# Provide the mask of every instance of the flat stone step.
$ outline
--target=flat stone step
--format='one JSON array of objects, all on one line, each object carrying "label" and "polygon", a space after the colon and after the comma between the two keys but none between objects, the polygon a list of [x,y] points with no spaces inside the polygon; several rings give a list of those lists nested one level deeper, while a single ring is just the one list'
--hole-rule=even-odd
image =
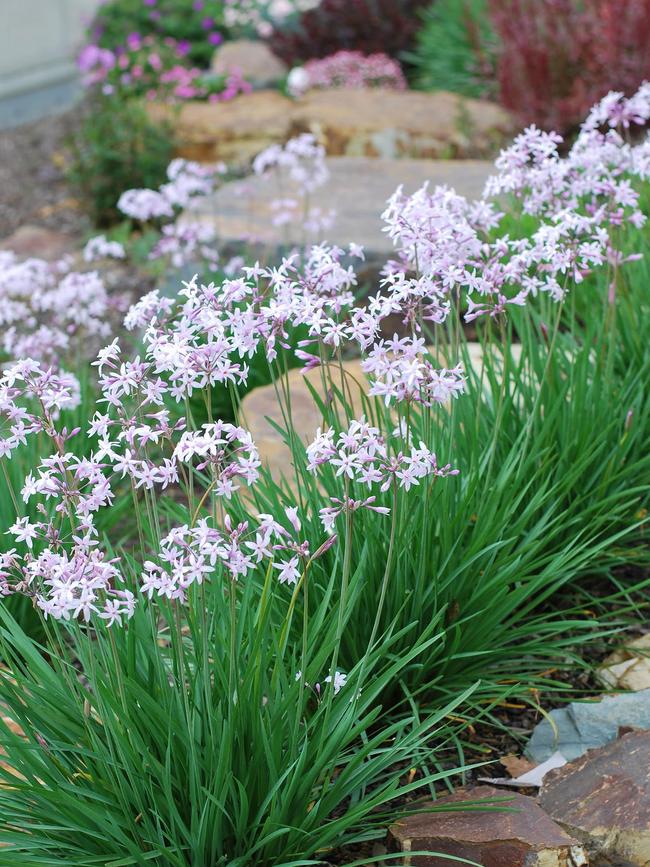
[{"label": "flat stone step", "polygon": [[585,842],[592,855],[608,859],[610,863],[647,867],[650,862],[650,731],[631,731],[602,748],[588,751],[585,755],[559,769],[550,772],[544,781],[539,800],[541,807],[570,834]]},{"label": "flat stone step", "polygon": [[406,193],[413,193],[428,180],[432,186],[444,184],[454,188],[456,192],[470,199],[480,198],[487,178],[493,173],[493,164],[488,161],[468,160],[379,159],[360,157],[334,157],[326,159],[331,178],[314,194],[312,203],[325,212],[336,210],[336,216],[332,225],[317,236],[307,236],[302,225],[273,226],[272,201],[283,196],[273,178],[268,179],[252,176],[225,184],[210,196],[198,199],[181,219],[206,221],[213,225],[220,245],[230,251],[247,242],[254,242],[270,256],[275,256],[283,248],[326,240],[344,248],[351,242],[364,245],[367,259],[383,262],[395,252],[391,241],[383,231],[381,216],[387,200],[401,183]]},{"label": "flat stone step", "polygon": [[[396,823],[390,829],[389,840],[392,850],[402,853],[400,863],[414,867],[445,867],[463,860],[489,867],[581,867],[587,863],[584,851],[576,839],[571,837],[538,806],[532,798],[516,793],[507,793],[492,787],[481,786],[461,790],[425,805],[438,812],[415,813]],[[475,809],[459,809],[463,802],[475,802]],[[476,803],[485,802],[487,809],[480,810]]]}]

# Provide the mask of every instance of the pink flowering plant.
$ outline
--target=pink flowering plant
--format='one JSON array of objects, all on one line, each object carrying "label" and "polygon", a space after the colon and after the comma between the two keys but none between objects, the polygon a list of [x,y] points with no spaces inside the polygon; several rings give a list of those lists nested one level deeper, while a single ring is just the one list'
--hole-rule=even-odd
[{"label": "pink flowering plant", "polygon": [[[396,251],[371,294],[361,297],[355,265],[365,257],[361,246],[318,244],[272,264],[255,262],[218,281],[187,279],[174,298],[154,289],[129,308],[120,334],[96,355],[97,403],[80,431],[64,421],[75,391],[68,377],[37,358],[15,359],[0,379],[1,464],[35,439],[43,443],[38,460],[16,487],[7,469],[14,512],[3,530],[11,546],[0,555],[1,593],[30,600],[42,621],[48,657],[5,608],[0,610],[6,765],[0,765],[1,842],[17,864],[48,863],[290,865],[327,863],[336,847],[382,837],[392,803],[453,773],[436,770],[445,741],[460,743],[450,716],[455,709],[477,721],[510,691],[530,700],[546,669],[606,625],[585,612],[586,577],[642,562],[642,511],[648,499],[650,406],[645,395],[650,359],[628,327],[648,308],[644,288],[627,277],[638,273],[649,144],[625,133],[650,117],[647,85],[630,99],[613,93],[593,110],[567,157],[559,157],[557,137],[530,128],[500,157],[485,200],[471,203],[446,187],[395,191],[382,217]],[[260,353],[271,371],[289,460],[281,477],[271,475],[239,404],[238,391]],[[312,197],[324,177],[314,141],[302,140],[259,157],[256,171],[281,170]],[[299,429],[285,353],[301,362],[321,420],[305,441]],[[121,207],[136,220],[169,217],[174,205],[163,188],[126,195]],[[214,389],[225,386],[233,394],[234,421],[215,414]],[[182,165],[171,186],[185,173],[184,192],[201,188],[204,178]],[[83,435],[93,442],[89,455],[79,458],[74,442]],[[478,332],[479,347],[469,345],[463,320]],[[515,218],[499,212],[512,195]],[[628,598],[618,583],[609,601]],[[358,357],[360,374],[344,362]]]},{"label": "pink flowering plant", "polygon": [[289,74],[288,83],[289,92],[296,97],[307,91],[314,89],[349,88],[379,88],[395,90],[405,90],[408,86],[399,62],[381,52],[366,55],[358,51],[341,50],[328,57],[308,60],[303,66],[294,67]]},{"label": "pink flowering plant", "polygon": [[125,45],[119,46],[113,51],[91,44],[85,45],[78,58],[78,64],[86,87],[97,87],[106,96],[117,94],[123,97],[132,97],[165,102],[180,102],[188,100],[201,99],[213,102],[228,101],[240,93],[251,91],[251,85],[236,71],[224,76],[214,75],[188,63],[188,45],[171,37],[157,39],[151,35],[142,37],[137,33],[131,33],[127,38]]}]

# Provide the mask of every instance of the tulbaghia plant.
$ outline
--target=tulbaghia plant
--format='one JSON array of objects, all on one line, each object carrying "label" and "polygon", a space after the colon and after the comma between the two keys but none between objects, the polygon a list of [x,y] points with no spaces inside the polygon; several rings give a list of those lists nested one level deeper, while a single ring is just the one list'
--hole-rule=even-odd
[{"label": "tulbaghia plant", "polygon": [[[214,244],[216,236],[214,228],[207,223],[188,219],[181,221],[177,219],[181,211],[197,199],[208,195],[214,190],[218,177],[226,172],[226,165],[206,166],[179,158],[172,161],[167,168],[168,181],[155,190],[146,188],[125,190],[120,197],[117,204],[118,209],[137,224],[150,224],[160,227],[160,236],[149,254],[149,260],[167,260],[178,269],[189,263],[205,262],[209,268],[215,269],[219,260],[219,254]],[[92,239],[86,249],[98,244],[97,239]],[[100,249],[107,251],[105,243]]]},{"label": "tulbaghia plant", "polygon": [[305,133],[291,139],[283,146],[274,144],[257,155],[253,163],[253,172],[278,186],[278,196],[271,201],[272,222],[279,227],[299,224],[309,238],[320,235],[332,226],[336,216],[334,209],[324,209],[313,203],[317,190],[327,183],[330,174],[325,161],[325,151],[312,134]]},{"label": "tulbaghia plant", "polygon": [[[64,717],[80,706],[82,726],[58,730],[41,717],[45,696],[14,711],[13,770],[25,775],[34,737],[48,760],[67,744],[80,757],[38,775],[39,792],[48,799],[59,773],[83,781],[77,804],[116,773],[126,781],[146,754],[152,762],[125,800],[141,811],[127,829],[99,843],[86,825],[58,816],[58,831],[35,844],[28,805],[8,787],[4,808],[13,818],[1,840],[19,857],[58,852],[66,858],[129,857],[138,851],[169,864],[205,863],[216,858],[232,863],[289,864],[335,844],[376,836],[383,803],[431,783],[441,775],[429,774],[404,786],[389,768],[398,755],[416,757],[440,719],[439,713],[414,726],[402,722],[373,734],[380,694],[404,662],[389,662],[394,635],[379,635],[377,622],[364,657],[346,671],[337,662],[349,610],[347,601],[355,514],[364,509],[383,520],[392,513],[370,492],[360,500],[350,495],[350,484],[367,483],[381,491],[407,491],[426,479],[451,474],[423,442],[401,453],[362,417],[337,435],[328,429],[303,455],[315,473],[326,460],[341,477],[341,493],[317,514],[298,499],[273,514],[253,509],[262,463],[247,429],[211,417],[211,387],[216,383],[246,381],[246,358],[261,347],[272,365],[289,329],[310,322],[311,339],[337,349],[336,318],[350,302],[354,273],[340,264],[341,250],[322,247],[313,250],[300,270],[290,258],[277,268],[251,267],[219,286],[187,282],[176,301],[151,293],[130,309],[126,328],[143,330],[143,356],[125,357],[116,339],[98,354],[100,405],[87,431],[98,443],[89,458],[77,459],[69,444],[79,432],[58,428],[55,415],[72,399],[65,383],[30,359],[12,366],[0,382],[7,454],[28,435],[49,438],[52,451],[13,494],[17,505],[35,500],[50,504],[41,521],[20,517],[6,530],[16,544],[0,560],[2,593],[27,595],[42,613],[49,631],[67,644],[83,674],[69,682]],[[113,552],[97,530],[97,516],[130,494],[137,527],[132,552]],[[320,598],[313,618],[309,606],[310,573],[325,556],[334,557],[329,591]],[[184,406],[197,393],[204,396],[209,422],[194,428],[191,415],[173,419],[165,400]],[[184,795],[188,785],[207,795],[207,808],[197,812]],[[143,701],[166,709],[155,720],[132,714]],[[162,760],[174,781],[170,790],[158,789]],[[241,835],[237,818],[244,808],[254,835]],[[436,638],[431,634],[415,643],[406,662]],[[64,650],[50,669],[65,681]],[[61,709],[62,695],[50,685],[46,691]],[[168,510],[160,505],[166,490],[174,490]],[[27,692],[41,693],[39,682],[33,680]],[[188,844],[175,837],[183,824]],[[314,517],[323,524],[315,535],[311,522]],[[111,694],[118,702],[111,710],[105,703]],[[119,733],[128,717],[128,739]],[[345,819],[332,819],[340,806]],[[141,746],[128,756],[135,738]],[[370,784],[372,796],[360,798]]]},{"label": "tulbaghia plant", "polygon": [[[112,329],[111,320],[115,322],[128,303],[124,294],[110,295],[98,271],[74,271],[72,259],[68,257],[53,263],[33,258],[21,260],[13,252],[0,252],[0,354],[9,359],[31,358],[56,367],[73,363],[79,357],[91,357],[110,334]],[[86,249],[86,260],[92,259],[101,246],[105,254],[123,258],[123,250],[120,245],[110,244],[100,237]]]},{"label": "tulbaghia plant", "polygon": [[[648,409],[637,399],[639,370],[608,384],[595,344],[617,343],[616,333],[597,326],[564,342],[558,313],[552,335],[539,328],[535,304],[559,310],[600,271],[606,273],[603,322],[618,302],[619,271],[630,257],[620,235],[644,222],[632,182],[648,177],[648,144],[628,145],[619,130],[650,116],[646,87],[630,101],[615,93],[594,109],[566,161],[556,156],[557,138],[530,130],[501,156],[491,191],[517,195],[535,226],[522,238],[504,232],[505,219],[490,201],[470,203],[446,187],[392,195],[383,216],[396,249],[376,291],[360,303],[353,261],[364,259],[361,247],[320,244],[271,266],[256,263],[215,284],[188,279],[174,299],[152,291],[129,309],[124,326],[142,339],[136,356],[116,337],[96,358],[100,400],[87,428],[96,445],[87,459],[74,457],[75,436],[58,419],[74,396],[70,383],[33,359],[19,360],[0,379],[3,462],[29,438],[41,437],[52,447],[12,494],[16,518],[5,528],[13,547],[0,558],[1,593],[29,597],[40,613],[49,636],[47,659],[4,610],[0,638],[8,669],[1,672],[6,713],[0,804],[6,824],[0,835],[14,863],[194,865],[298,865],[327,861],[334,846],[382,836],[388,802],[434,783],[430,740],[440,720],[469,697],[490,661],[502,675],[567,646],[565,618],[543,616],[551,594],[613,554],[635,523],[629,509],[638,507],[637,470],[650,477],[649,458],[637,455],[635,424],[650,424]],[[226,421],[213,414],[213,386],[246,383],[251,357],[263,353],[273,374],[291,459],[288,476],[280,485],[271,481],[245,421]],[[290,351],[321,379],[320,426],[305,444],[293,427],[290,383],[279,351]],[[311,196],[323,178],[322,154],[309,137],[258,158],[257,172],[279,168]],[[607,430],[614,454],[575,447],[575,430],[586,423],[579,413],[566,430],[556,418],[578,406]],[[485,340],[482,372],[472,371],[460,322],[463,314],[490,338],[498,326],[500,344]],[[133,215],[163,216],[174,204],[164,190],[126,198]],[[360,386],[343,362],[345,354],[357,354],[369,382]],[[492,674],[480,700],[489,704],[509,689]],[[513,362],[512,319],[526,339],[520,364]],[[42,504],[42,520],[22,514],[21,504]],[[201,398],[207,420],[196,420],[191,402]],[[573,608],[571,629],[582,623]]]}]

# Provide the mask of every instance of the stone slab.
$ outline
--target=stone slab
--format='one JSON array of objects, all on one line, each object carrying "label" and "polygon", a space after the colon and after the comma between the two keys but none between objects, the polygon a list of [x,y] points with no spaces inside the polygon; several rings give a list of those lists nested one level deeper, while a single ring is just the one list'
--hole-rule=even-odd
[{"label": "stone slab", "polygon": [[0,249],[13,252],[20,258],[37,258],[49,261],[55,261],[72,252],[76,249],[77,244],[74,238],[66,234],[40,226],[26,224],[21,226],[9,236],[0,241]]},{"label": "stone slab", "polygon": [[147,108],[155,118],[169,120],[174,127],[179,155],[191,159],[210,161],[222,160],[244,166],[264,147],[273,142],[282,143],[300,132],[312,132],[325,147],[329,155],[365,156],[383,158],[462,158],[492,155],[515,130],[511,117],[498,105],[480,100],[467,99],[445,91],[424,92],[371,89],[334,89],[310,92],[302,99],[292,100],[275,90],[258,90],[223,103],[191,101],[175,107],[153,103]]},{"label": "stone slab", "polygon": [[559,751],[567,760],[571,761],[585,754],[588,750],[600,747],[616,739],[620,727],[630,727],[650,729],[650,688],[636,692],[604,697],[601,701],[573,702],[566,707],[550,711],[550,721],[545,719],[536,726],[525,751],[534,761],[541,762],[549,758],[554,752]]},{"label": "stone slab", "polygon": [[625,645],[608,656],[598,670],[598,677],[608,688],[635,691],[650,689],[650,632],[635,639],[627,641]]},{"label": "stone slab", "polygon": [[333,225],[316,236],[307,236],[302,225],[279,227],[273,225],[271,201],[285,196],[273,179],[252,176],[225,184],[210,196],[198,199],[181,219],[207,221],[215,227],[219,244],[233,250],[245,242],[255,242],[272,257],[277,256],[279,249],[327,240],[344,248],[351,242],[364,245],[367,259],[383,262],[394,253],[392,242],[382,230],[381,215],[388,199],[401,183],[406,193],[413,193],[428,180],[432,186],[448,185],[469,199],[480,198],[487,178],[493,173],[493,166],[489,161],[473,160],[387,160],[358,157],[336,157],[326,159],[331,178],[314,195],[314,203],[323,211],[336,210]]},{"label": "stone slab", "polygon": [[211,68],[212,72],[217,75],[226,75],[233,72],[238,73],[258,87],[275,85],[288,74],[289,70],[285,63],[273,53],[266,43],[256,40],[241,39],[226,42],[218,48],[213,57]]},{"label": "stone slab", "polygon": [[633,731],[597,750],[591,750],[578,759],[552,772],[545,778],[539,799],[541,807],[571,834],[585,843],[593,854],[622,859],[633,865],[646,867],[650,862],[650,731]]},{"label": "stone slab", "polygon": [[209,162],[223,161],[238,165],[246,165],[262,150],[274,143],[287,141],[291,134],[290,100],[277,91],[257,91],[237,97],[229,102],[212,104],[200,101],[188,101],[179,106],[151,103],[146,107],[152,119],[171,123],[175,132],[178,155],[188,159]]},{"label": "stone slab", "polygon": [[424,158],[482,156],[493,152],[514,130],[512,118],[497,104],[488,101],[465,98],[447,91],[399,91],[376,89],[346,89],[313,90],[297,101],[291,112],[292,134],[310,132],[325,146],[327,154],[392,158]]},{"label": "stone slab", "polygon": [[[390,827],[389,836],[391,848],[402,853],[403,863],[415,867],[450,867],[451,859],[465,859],[485,867],[570,867],[585,863],[584,855],[579,844],[542,810],[532,798],[515,793],[504,796],[503,791],[489,786],[478,787],[459,790],[430,804],[442,810],[456,808],[453,812],[424,812],[409,816]],[[489,799],[502,802],[486,804],[487,809],[462,809],[459,804],[466,802],[485,801]],[[424,851],[437,854],[411,855],[407,853]]]}]

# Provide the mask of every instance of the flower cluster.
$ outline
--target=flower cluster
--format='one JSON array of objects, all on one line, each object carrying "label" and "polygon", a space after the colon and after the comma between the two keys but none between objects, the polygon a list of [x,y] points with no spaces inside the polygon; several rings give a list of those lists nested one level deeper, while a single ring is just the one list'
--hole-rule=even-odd
[{"label": "flower cluster", "polygon": [[[86,87],[100,87],[104,95],[121,94],[168,102],[174,102],[195,99],[206,99],[212,102],[228,101],[237,95],[251,90],[251,85],[236,70],[226,76],[211,76],[195,66],[189,65],[187,56],[190,46],[171,37],[158,39],[151,35],[142,37],[137,33],[130,33],[124,46],[118,46],[114,52],[91,43],[85,46],[78,57],[78,65]],[[221,36],[216,32],[211,35],[214,44],[219,44]]]},{"label": "flower cluster", "polygon": [[374,377],[369,394],[383,398],[387,406],[393,401],[414,401],[424,406],[428,407],[436,403],[444,404],[464,391],[466,383],[460,365],[450,370],[436,369],[428,358],[425,342],[422,338],[399,337],[395,335],[391,341],[380,340],[373,346],[362,363],[362,369]]},{"label": "flower cluster", "polygon": [[[102,341],[110,334],[112,318],[124,308],[125,298],[121,296],[110,296],[99,273],[95,271],[79,272],[71,270],[71,260],[66,258],[54,263],[38,259],[20,260],[14,253],[0,251],[0,352],[12,359],[33,358],[57,367],[79,352],[85,357],[92,356]],[[98,248],[91,248],[93,257]],[[114,256],[118,248],[111,248]]]},{"label": "flower cluster", "polygon": [[[370,488],[377,486],[382,493],[395,486],[408,491],[426,477],[443,477],[458,474],[450,465],[439,466],[436,455],[421,441],[417,447],[410,447],[408,455],[399,449],[391,450],[379,430],[362,417],[352,421],[348,429],[337,435],[332,427],[323,432],[319,429],[314,440],[307,448],[307,469],[315,473],[323,465],[334,468],[335,476],[342,477],[347,486],[352,482]],[[366,509],[385,515],[391,511],[388,507],[376,505],[376,496],[355,500],[347,494],[342,498],[331,498],[332,505],[324,508],[319,513],[325,531],[332,532],[338,515]]]},{"label": "flower cluster", "polygon": [[224,11],[224,20],[227,28],[231,31],[249,34],[253,33],[263,37],[267,36],[272,32],[274,25],[280,25],[292,15],[314,7],[321,0],[266,0],[262,3],[257,0],[225,0]]},{"label": "flower cluster", "polygon": [[249,432],[240,427],[220,421],[214,423],[204,424],[200,431],[187,431],[183,433],[173,453],[175,460],[190,464],[194,458],[198,458],[197,469],[202,470],[209,466],[211,479],[211,488],[216,496],[222,496],[229,500],[238,487],[233,481],[238,477],[242,478],[249,486],[255,483],[259,477],[260,459]]},{"label": "flower cluster", "polygon": [[292,69],[287,82],[290,93],[295,96],[299,96],[309,90],[314,89],[347,88],[377,88],[397,90],[407,90],[407,83],[399,63],[385,54],[381,53],[366,55],[358,51],[341,50],[327,57],[309,60],[303,66]]},{"label": "flower cluster", "polygon": [[126,252],[124,247],[121,243],[107,239],[105,235],[99,235],[91,238],[84,247],[83,254],[84,261],[89,262],[108,258],[123,259],[126,257]]},{"label": "flower cluster", "polygon": [[117,566],[98,549],[98,534],[93,521],[94,513],[111,503],[112,493],[101,464],[95,459],[80,458],[66,450],[66,444],[78,431],[57,430],[58,413],[76,405],[78,397],[75,378],[53,372],[29,358],[11,366],[0,379],[0,459],[6,457],[30,435],[42,434],[54,444],[55,453],[41,461],[34,474],[29,472],[21,491],[22,499],[27,504],[36,497],[43,520],[30,521],[28,517],[18,518],[6,532],[28,550],[22,556],[14,548],[0,555],[0,589],[3,594],[18,592],[31,596],[44,615],[62,619],[80,617],[87,621],[94,613],[111,625],[131,616],[136,599],[131,592],[118,586],[122,583]]},{"label": "flower cluster", "polygon": [[522,287],[524,296],[530,292],[547,291],[557,300],[564,296],[567,277],[579,284],[592,269],[606,262],[616,266],[637,255],[626,256],[616,248],[614,240],[617,228],[626,223],[641,228],[647,219],[639,204],[639,195],[632,185],[632,179],[646,180],[650,175],[650,146],[647,138],[638,145],[629,143],[624,136],[631,124],[642,125],[650,121],[650,84],[646,83],[628,100],[622,93],[610,93],[592,109],[569,153],[562,158],[558,149],[562,142],[561,136],[531,127],[515,139],[513,145],[501,153],[496,162],[497,173],[486,185],[486,196],[509,194],[519,199],[523,212],[541,218],[542,222],[528,244],[506,238],[500,239],[500,252],[510,252],[508,283],[514,275]]},{"label": "flower cluster", "polygon": [[289,140],[284,146],[272,145],[257,156],[253,163],[253,170],[258,175],[266,177],[279,175],[281,181],[287,181],[301,191],[312,193],[327,182],[329,175],[325,162],[325,150],[310,133],[305,133]]},{"label": "flower cluster", "polygon": [[[206,576],[213,574],[218,563],[222,566],[232,581],[240,580],[265,560],[274,561],[277,551],[288,551],[293,554],[290,561],[272,564],[279,570],[279,583],[295,584],[309,560],[322,555],[331,542],[324,545],[312,555],[307,542],[294,540],[292,532],[270,515],[260,514],[255,518],[234,525],[229,516],[225,516],[222,528],[217,529],[206,519],[201,519],[192,527],[185,525],[174,528],[161,542],[156,561],[145,561],[141,589],[150,599],[154,594],[172,599],[184,600],[190,587],[194,584],[200,585]],[[285,513],[294,533],[301,531],[296,508],[286,508]]]},{"label": "flower cluster", "polygon": [[[67,436],[65,432],[60,433],[56,431],[55,421],[61,411],[76,407],[80,400],[78,381],[74,376],[43,366],[33,359],[25,359],[10,365],[0,377],[0,457],[9,457],[14,449],[25,443],[27,436],[42,432],[55,439],[59,448],[63,449]],[[30,411],[29,407],[38,408],[37,412]]]},{"label": "flower cluster", "polygon": [[213,167],[206,166],[179,158],[172,161],[167,168],[168,181],[157,190],[147,189],[131,189],[122,193],[118,201],[118,208],[127,216],[139,221],[145,221],[174,217],[175,209],[186,208],[192,199],[210,194],[213,189],[216,174],[226,170],[220,165]]}]

